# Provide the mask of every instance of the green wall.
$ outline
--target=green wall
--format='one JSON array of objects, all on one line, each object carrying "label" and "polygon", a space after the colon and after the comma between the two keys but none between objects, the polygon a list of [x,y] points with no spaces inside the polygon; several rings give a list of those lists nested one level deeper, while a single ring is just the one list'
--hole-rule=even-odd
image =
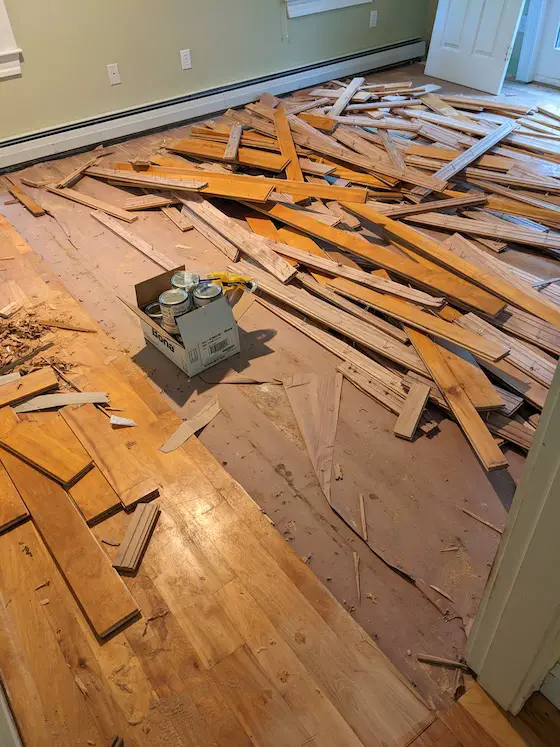
[{"label": "green wall", "polygon": [[[415,37],[425,37],[428,0],[376,0],[372,6],[368,4],[287,20],[282,0],[76,0],[5,0],[17,43],[24,51],[22,77],[0,80],[0,139],[118,110],[260,76]],[[122,81],[121,85],[109,87],[106,64],[118,62]],[[181,71],[179,49],[191,48],[193,70]],[[378,9],[378,28],[369,29],[369,13],[372,8]]]}]

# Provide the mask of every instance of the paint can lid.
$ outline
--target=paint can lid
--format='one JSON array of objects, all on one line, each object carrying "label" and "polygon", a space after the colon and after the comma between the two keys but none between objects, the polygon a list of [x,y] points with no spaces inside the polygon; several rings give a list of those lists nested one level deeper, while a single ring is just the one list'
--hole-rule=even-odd
[{"label": "paint can lid", "polygon": [[187,301],[189,297],[188,293],[184,290],[180,288],[172,288],[165,291],[159,296],[159,304],[167,306],[173,306],[178,305]]},{"label": "paint can lid", "polygon": [[191,291],[196,288],[200,281],[200,275],[196,273],[181,270],[176,272],[171,279],[171,285],[174,287],[183,289],[187,291]]},{"label": "paint can lid", "polygon": [[222,291],[221,286],[216,284],[210,283],[198,285],[193,294],[195,298],[202,300],[212,300],[216,298],[221,295]]},{"label": "paint can lid", "polygon": [[162,319],[162,314],[161,310],[160,303],[155,301],[146,306],[144,310],[147,315],[153,319]]}]

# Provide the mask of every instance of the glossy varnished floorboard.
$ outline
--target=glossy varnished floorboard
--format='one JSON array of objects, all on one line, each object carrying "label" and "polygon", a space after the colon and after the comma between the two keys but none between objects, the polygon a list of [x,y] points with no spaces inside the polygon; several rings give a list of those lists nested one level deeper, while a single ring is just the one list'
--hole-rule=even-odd
[{"label": "glossy varnished floorboard", "polygon": [[[180,421],[138,369],[101,330],[94,336],[71,332],[57,332],[49,356],[76,364],[71,373],[85,390],[100,387],[111,394],[111,402],[139,424],[132,430],[117,431],[122,440],[160,484],[162,514],[138,575],[126,581],[141,610],[143,617],[100,646],[31,521],[0,537],[1,631],[0,662],[3,681],[26,745],[107,745],[116,733],[129,745],[192,745],[233,747],[252,744],[276,747],[315,746],[406,745],[433,720],[432,714],[371,640],[286,543],[249,496],[195,437],[169,456],[157,448]],[[17,247],[6,273],[26,290],[29,307],[46,301],[60,318],[92,324],[82,307],[47,273],[34,253]],[[122,537],[128,519],[122,512],[98,524],[93,531],[111,558],[119,549],[113,545]],[[4,242],[15,239],[6,222],[0,222]],[[52,417],[44,413],[25,417],[42,420]]]}]

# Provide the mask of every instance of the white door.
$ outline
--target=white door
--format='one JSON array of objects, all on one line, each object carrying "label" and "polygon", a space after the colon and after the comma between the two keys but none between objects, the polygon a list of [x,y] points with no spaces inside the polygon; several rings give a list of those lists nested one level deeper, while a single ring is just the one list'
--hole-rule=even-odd
[{"label": "white door", "polygon": [[525,0],[439,0],[437,12],[425,71],[427,75],[439,78],[493,94],[500,93],[513,46],[523,6]]},{"label": "white door", "polygon": [[548,0],[540,40],[540,49],[537,62],[534,80],[556,86],[560,86],[560,0]]}]

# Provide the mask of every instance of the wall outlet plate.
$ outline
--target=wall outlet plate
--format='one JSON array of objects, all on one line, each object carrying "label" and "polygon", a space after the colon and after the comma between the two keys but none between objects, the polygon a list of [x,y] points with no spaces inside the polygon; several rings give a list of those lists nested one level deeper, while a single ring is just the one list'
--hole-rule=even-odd
[{"label": "wall outlet plate", "polygon": [[121,84],[121,79],[119,69],[117,63],[107,64],[107,68],[109,80],[111,86]]},{"label": "wall outlet plate", "polygon": [[183,70],[187,70],[192,69],[192,61],[190,48],[185,50],[180,50],[181,66]]},{"label": "wall outlet plate", "polygon": [[377,27],[378,15],[378,11],[373,9],[370,13],[370,17],[369,28],[373,28]]}]

